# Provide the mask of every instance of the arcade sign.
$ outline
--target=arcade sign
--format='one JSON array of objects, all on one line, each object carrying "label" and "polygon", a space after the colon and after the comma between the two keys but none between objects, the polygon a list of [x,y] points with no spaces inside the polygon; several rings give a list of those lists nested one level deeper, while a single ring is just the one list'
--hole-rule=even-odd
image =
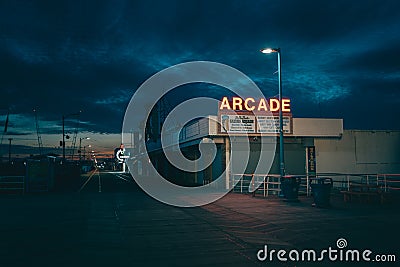
[{"label": "arcade sign", "polygon": [[242,111],[258,111],[260,112],[265,111],[276,112],[281,109],[283,113],[284,112],[290,113],[291,111],[290,99],[282,99],[281,104],[278,99],[274,98],[267,99],[263,98],[256,100],[251,97],[244,99],[237,97],[233,97],[231,101],[225,96],[221,101],[219,105],[219,110],[221,111],[225,110]]},{"label": "arcade sign", "polygon": [[277,114],[280,109],[282,110],[283,133],[288,134],[292,134],[292,123],[291,104],[290,99],[282,99],[281,104],[278,99],[274,98],[267,99],[263,98],[256,100],[251,97],[243,99],[239,97],[233,97],[229,100],[228,97],[223,97],[219,104],[219,116],[221,125],[220,132],[223,133],[248,134],[258,134],[262,133],[267,134],[278,134],[280,122],[279,117]]}]

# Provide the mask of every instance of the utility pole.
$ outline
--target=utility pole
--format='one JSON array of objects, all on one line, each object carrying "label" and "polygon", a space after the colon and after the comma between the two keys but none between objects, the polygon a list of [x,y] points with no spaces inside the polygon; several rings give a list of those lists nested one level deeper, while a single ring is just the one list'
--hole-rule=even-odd
[{"label": "utility pole", "polygon": [[[63,157],[63,161],[65,161],[65,118],[72,116],[79,116],[81,112],[80,110],[78,113],[75,113],[66,115],[62,115],[62,135],[63,139],[62,141]],[[66,138],[69,139],[69,136]]]},{"label": "utility pole", "polygon": [[63,157],[63,161],[65,161],[65,117],[63,114],[62,119],[62,141]]},{"label": "utility pole", "polygon": [[11,164],[11,146],[13,138],[8,138],[9,142],[9,164]]},{"label": "utility pole", "polygon": [[41,157],[42,154],[42,147],[43,147],[40,131],[38,118],[36,110],[34,109],[33,111],[35,115],[35,120],[37,136],[38,141],[39,153]]}]

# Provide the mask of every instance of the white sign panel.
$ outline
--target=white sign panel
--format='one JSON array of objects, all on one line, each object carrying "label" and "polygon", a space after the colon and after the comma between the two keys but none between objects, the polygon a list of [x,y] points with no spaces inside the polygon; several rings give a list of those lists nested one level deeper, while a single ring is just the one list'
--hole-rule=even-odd
[{"label": "white sign panel", "polygon": [[[260,133],[279,133],[279,117],[277,116],[257,116],[257,124],[258,128],[257,132]],[[289,116],[283,116],[283,132],[286,133],[291,133],[291,117]]]},{"label": "white sign panel", "polygon": [[129,155],[126,155],[125,149],[121,149],[123,148],[119,149],[116,153],[116,155],[115,155],[118,160],[120,163],[125,162],[125,159],[129,158]]},{"label": "white sign panel", "polygon": [[234,133],[255,133],[255,116],[245,115],[233,115],[223,114],[225,115],[221,115],[221,132]]}]

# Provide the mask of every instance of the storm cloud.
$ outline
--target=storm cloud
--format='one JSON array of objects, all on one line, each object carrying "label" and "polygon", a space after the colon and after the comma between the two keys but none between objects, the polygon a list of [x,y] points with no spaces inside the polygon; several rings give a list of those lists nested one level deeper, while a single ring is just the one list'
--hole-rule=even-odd
[{"label": "storm cloud", "polygon": [[[216,1],[1,1],[0,6],[0,113],[4,119],[9,109],[15,118],[32,117],[32,109],[36,108],[49,133],[57,132],[62,115],[82,110],[80,130],[97,133],[119,133],[125,109],[134,92],[145,80],[158,71],[175,64],[195,60],[208,60],[227,64],[240,70],[252,78],[267,96],[277,95],[276,55],[263,55],[258,50],[264,47],[280,47],[282,51],[282,69],[284,96],[292,98],[294,117],[337,117],[344,118],[346,128],[377,129],[400,129],[400,125],[392,120],[400,115],[392,106],[399,103],[400,72],[399,68],[400,22],[398,1]],[[218,97],[222,93],[212,86],[204,90],[204,94]],[[22,125],[12,131],[27,132]],[[375,108],[372,102],[380,99],[379,108]]]}]

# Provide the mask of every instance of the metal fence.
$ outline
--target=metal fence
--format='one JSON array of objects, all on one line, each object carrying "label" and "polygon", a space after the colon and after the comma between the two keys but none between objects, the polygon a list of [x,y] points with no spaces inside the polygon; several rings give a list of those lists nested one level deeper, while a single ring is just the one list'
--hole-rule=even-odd
[{"label": "metal fence", "polygon": [[22,195],[25,191],[25,176],[0,176],[0,193],[22,193]]},{"label": "metal fence", "polygon": [[[254,189],[256,193],[261,193],[265,196],[273,195],[277,195],[281,192],[280,183],[280,175],[274,175],[252,174],[231,174],[231,182],[235,185],[233,189],[234,192],[247,193],[250,191],[248,190],[254,191]],[[257,188],[254,187],[259,184],[261,185]]]},{"label": "metal fence", "polygon": [[[299,195],[305,195],[309,196],[311,194],[311,190],[310,186],[312,179],[325,178],[332,178],[334,188],[340,190],[349,190],[352,183],[363,184],[375,184],[381,188],[385,192],[400,192],[400,174],[354,174],[332,173],[320,173],[314,176],[302,175],[289,175],[295,177],[299,177],[301,181],[299,188]],[[261,194],[265,197],[271,195],[278,195],[281,190],[280,175],[270,174],[231,174],[231,183],[234,184],[233,192],[248,193],[255,190],[255,193]],[[259,188],[255,188],[258,184]]]}]

